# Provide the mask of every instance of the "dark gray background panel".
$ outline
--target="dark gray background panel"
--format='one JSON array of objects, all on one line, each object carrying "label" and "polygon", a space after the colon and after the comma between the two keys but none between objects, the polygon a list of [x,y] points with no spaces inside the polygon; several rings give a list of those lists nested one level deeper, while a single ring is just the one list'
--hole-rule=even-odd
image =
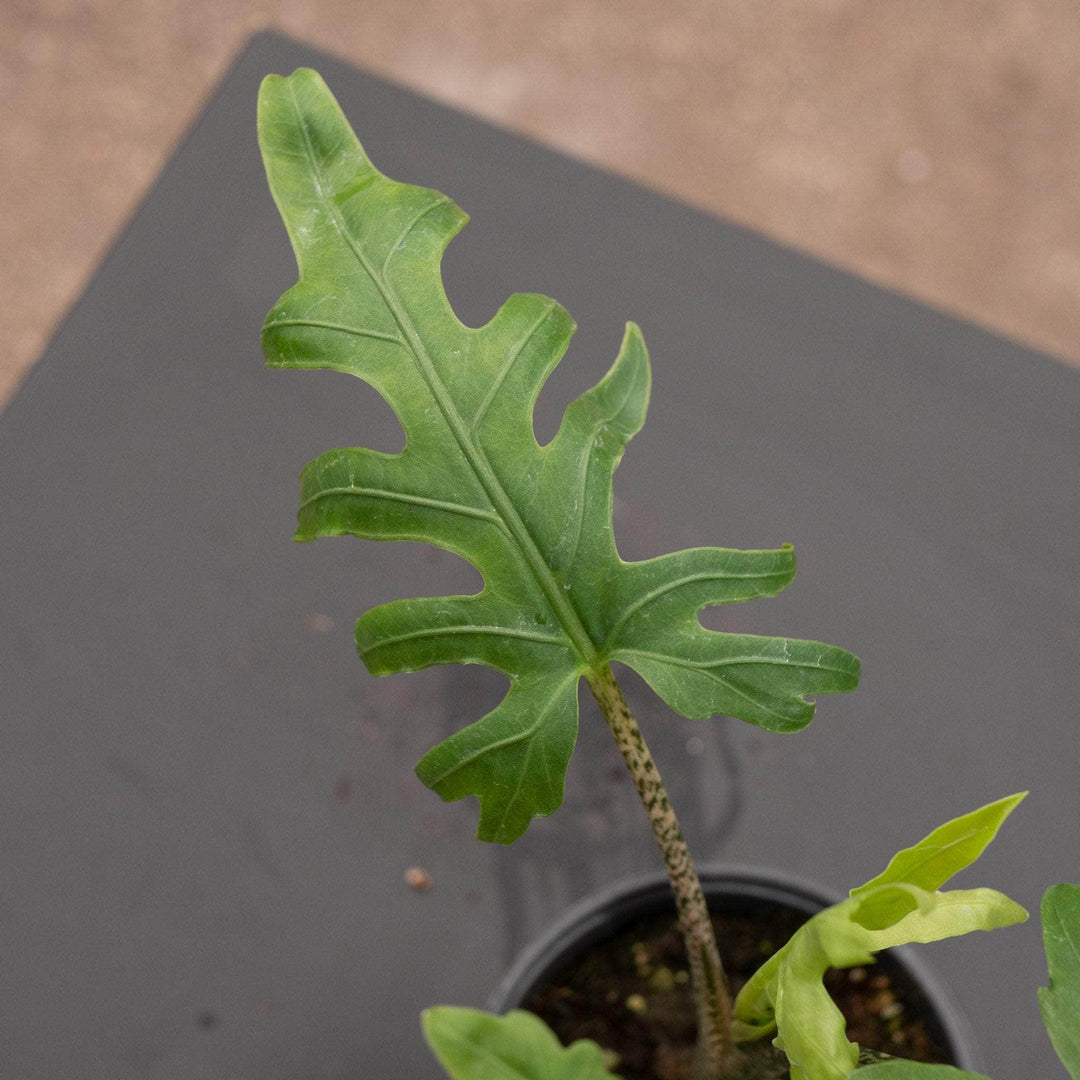
[{"label": "dark gray background panel", "polygon": [[[1035,911],[1046,884],[1080,878],[1080,788],[1076,783],[1080,586],[1076,573],[1080,373],[274,36],[252,40],[0,421],[0,807],[3,1075],[24,1080],[254,1080],[437,1077],[415,1019],[432,1002],[481,1003],[511,956],[567,903],[612,878],[654,868],[655,850],[611,743],[587,695],[564,808],[506,851],[474,842],[475,808],[441,804],[410,771],[423,750],[497,701],[502,678],[475,667],[372,680],[354,657],[350,624],[366,607],[398,596],[473,588],[477,574],[454,557],[418,546],[289,541],[300,466],[331,445],[400,446],[398,425],[372,390],[339,374],[266,372],[257,345],[262,317],[295,276],[290,248],[265,186],[255,140],[255,98],[262,75],[307,64],[321,68],[378,166],[392,176],[445,190],[474,217],[444,259],[448,293],[466,323],[483,323],[511,291],[545,291],[567,305],[582,327],[539,403],[537,432],[550,435],[565,404],[607,370],[627,318],[642,324],[656,366],[652,412],[616,477],[616,535],[628,559],[699,543],[757,547],[795,542],[801,573],[780,598],[707,613],[708,626],[821,638],[854,649],[865,661],[858,693],[824,701],[809,731],[779,738],[726,719],[696,724],[673,716],[630,674],[626,683],[701,858],[775,865],[841,890],[875,874],[891,854],[946,818],[1022,787],[1033,792],[965,884],[995,884]],[[1040,1028],[1034,990],[1046,977],[1036,924],[920,950],[969,1014],[987,1071],[999,1080],[1063,1075]],[[410,892],[401,874],[416,863],[435,878],[431,893]]]}]

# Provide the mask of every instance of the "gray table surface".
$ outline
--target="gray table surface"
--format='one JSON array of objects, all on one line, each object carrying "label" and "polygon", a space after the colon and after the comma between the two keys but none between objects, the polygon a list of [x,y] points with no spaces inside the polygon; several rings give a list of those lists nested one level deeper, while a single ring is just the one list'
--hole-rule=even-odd
[{"label": "gray table surface", "polygon": [[[299,467],[331,445],[400,446],[397,424],[373,391],[340,375],[264,371],[257,336],[264,313],[295,277],[291,252],[262,177],[253,124],[257,86],[264,73],[319,66],[384,172],[450,193],[474,218],[444,259],[448,293],[466,323],[483,323],[511,290],[548,292],[570,308],[582,328],[539,403],[538,434],[551,433],[564,404],[607,370],[628,317],[642,324],[656,367],[651,415],[616,476],[617,536],[627,559],[700,543],[752,548],[795,542],[801,574],[781,597],[707,616],[709,626],[822,638],[861,654],[865,677],[857,694],[825,699],[807,732],[779,738],[726,719],[694,724],[672,715],[634,678],[627,682],[700,858],[779,866],[839,890],[872,876],[895,850],[949,817],[1019,788],[1033,792],[965,884],[995,884],[1035,911],[1046,884],[1080,878],[1078,485],[1080,373],[620,180],[473,120],[273,35],[258,35],[243,53],[0,422],[0,853],[3,857],[0,1074],[16,1080],[254,1080],[437,1077],[415,1019],[432,1002],[481,1003],[512,955],[569,902],[618,876],[654,869],[655,851],[603,725],[587,699],[564,808],[508,850],[473,841],[474,807],[442,804],[411,775],[422,751],[498,698],[502,679],[481,669],[443,669],[375,681],[354,658],[351,621],[372,604],[398,596],[470,589],[477,577],[456,558],[417,546],[290,542]],[[998,1080],[1064,1077],[1042,1033],[1034,996],[1045,975],[1037,923],[921,950],[969,1015],[987,1072]],[[410,892],[401,875],[414,864],[432,874],[434,890]]]}]

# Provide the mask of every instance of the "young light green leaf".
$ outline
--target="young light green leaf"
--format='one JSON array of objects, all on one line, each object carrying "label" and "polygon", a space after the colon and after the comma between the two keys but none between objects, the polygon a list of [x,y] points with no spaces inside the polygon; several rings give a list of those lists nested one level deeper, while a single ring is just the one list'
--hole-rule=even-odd
[{"label": "young light green leaf", "polygon": [[868,962],[872,957],[859,946],[857,933],[842,941],[849,928],[842,918],[833,921],[831,941],[829,920],[817,917],[795,934],[778,972],[773,1001],[777,1033],[774,1043],[789,1058],[791,1080],[844,1080],[858,1064],[858,1045],[847,1039],[844,1017],[826,990],[823,982],[826,971],[835,964],[833,955],[851,959],[852,963]]},{"label": "young light green leaf", "polygon": [[989,1080],[980,1074],[946,1065],[920,1063],[899,1059],[862,1066],[852,1075],[860,1080]]},{"label": "young light green leaf", "polygon": [[[998,891],[985,888],[928,893],[909,885],[912,891],[921,893],[916,902],[916,908],[893,924],[874,929],[874,925],[881,920],[875,911],[869,921],[873,951],[914,943],[928,943],[980,930],[987,931],[1025,922],[1028,916],[1025,909]],[[852,921],[859,922],[866,917],[866,900],[853,900]]]},{"label": "young light green leaf", "polygon": [[902,882],[897,882],[878,886],[871,890],[852,897],[857,901],[852,913],[852,920],[868,930],[881,930],[891,927],[921,907],[925,907],[926,899],[930,894],[917,886]]},{"label": "young light green leaf", "polygon": [[[1022,792],[996,801],[948,822],[936,829],[917,844],[896,854],[882,873],[865,884],[852,890],[850,896],[857,897],[888,883],[908,883],[929,891],[937,890],[957,872],[974,862],[993,839],[1004,821],[1027,793]],[[902,894],[895,894],[896,912],[881,912],[882,926],[887,925],[911,908],[902,909],[907,902]]]},{"label": "young light green leaf", "polygon": [[453,551],[477,566],[485,585],[477,595],[398,600],[368,612],[357,622],[357,648],[371,672],[382,674],[447,663],[484,663],[510,677],[510,692],[495,710],[430,751],[417,766],[419,777],[447,800],[475,794],[480,800],[479,836],[506,844],[561,803],[565,770],[576,740],[578,678],[618,660],[636,669],[675,710],[694,719],[725,712],[774,731],[799,730],[814,716],[813,695],[850,690],[858,683],[859,661],[841,649],[813,642],[717,633],[703,628],[697,614],[707,606],[773,595],[789,583],[796,569],[791,548],[758,552],[699,547],[632,564],[620,560],[611,528],[612,478],[627,443],[645,421],[651,370],[641,332],[629,323],[615,363],[601,382],[569,406],[556,436],[542,448],[533,436],[532,409],[543,384],[565,350],[575,325],[565,309],[543,296],[516,294],[482,328],[467,328],[455,317],[443,290],[440,271],[441,252],[468,219],[454,203],[437,192],[394,182],[375,170],[322,79],[312,70],[299,70],[289,77],[268,76],[259,95],[259,139],[270,184],[296,253],[301,280],[275,305],[264,326],[263,349],[271,367],[333,369],[353,374],[374,386],[393,408],[406,434],[405,450],[395,455],[358,448],[330,451],[304,469],[297,539],[350,534],[370,539],[423,541]]},{"label": "young light green leaf", "polygon": [[930,893],[911,885],[904,885],[915,908],[895,924],[883,929],[868,929],[858,917],[872,911],[875,897],[880,894],[889,901],[900,886],[889,883],[862,897],[845,899],[817,914],[794,933],[766,985],[748,983],[735,1003],[739,1038],[768,1034],[770,1014],[778,1033],[773,1043],[787,1054],[792,1065],[792,1080],[844,1080],[858,1061],[858,1047],[846,1039],[844,1018],[822,984],[827,970],[871,962],[876,952],[902,944],[934,941],[980,929],[992,929],[1024,920],[1026,912],[1006,897],[989,889]]},{"label": "young light green leaf", "polygon": [[422,1027],[428,1043],[452,1080],[619,1080],[607,1069],[601,1048],[591,1040],[580,1040],[565,1049],[550,1029],[534,1014],[518,1010],[499,1016],[472,1009],[453,1007],[435,1007],[422,1013]]},{"label": "young light green leaf", "polygon": [[[841,1015],[826,998],[821,980],[827,967],[845,967],[869,962],[876,952],[902,944],[930,942],[980,929],[987,930],[1018,923],[1028,918],[1024,909],[1002,894],[989,889],[931,892],[917,882],[940,881],[976,858],[994,836],[1000,823],[1022,796],[1012,796],[941,826],[926,839],[941,838],[923,857],[900,858],[920,850],[921,844],[895,856],[884,873],[855,890],[848,898],[815,915],[747,981],[735,1000],[733,1036],[746,1043],[778,1031],[777,1045],[796,1057],[808,1080],[831,1078],[844,1067],[849,1055]],[[785,1031],[781,1011],[785,995],[788,1001],[799,1000],[798,1028]],[[902,880],[905,867],[916,881]]]},{"label": "young light green leaf", "polygon": [[1080,885],[1064,884],[1049,888],[1042,899],[1041,910],[1044,942],[1049,971],[1050,985],[1038,990],[1039,1007],[1053,1046],[1072,1080],[1080,1080]]}]

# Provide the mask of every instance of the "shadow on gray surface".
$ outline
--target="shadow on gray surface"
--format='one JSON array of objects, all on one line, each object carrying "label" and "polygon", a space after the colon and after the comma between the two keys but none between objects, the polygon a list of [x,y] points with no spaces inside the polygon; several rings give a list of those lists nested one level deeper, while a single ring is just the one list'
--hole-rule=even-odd
[{"label": "shadow on gray surface", "polygon": [[[29,1080],[435,1076],[415,1016],[433,1002],[481,1003],[513,950],[572,900],[615,875],[654,868],[653,845],[589,703],[564,808],[508,851],[473,842],[474,807],[442,805],[412,777],[412,763],[449,728],[480,714],[499,678],[467,668],[372,680],[356,661],[348,627],[366,607],[397,596],[469,589],[476,576],[451,555],[343,540],[299,547],[289,543],[299,467],[330,445],[400,446],[397,424],[371,390],[333,374],[266,373],[257,346],[262,317],[296,272],[262,176],[253,127],[257,86],[264,73],[318,65],[382,171],[446,191],[474,216],[444,260],[448,294],[466,323],[484,322],[511,290],[555,294],[583,327],[539,403],[538,432],[552,431],[564,403],[606,371],[627,317],[642,323],[656,366],[652,413],[616,478],[618,542],[626,559],[704,542],[751,548],[796,542],[801,576],[781,598],[708,614],[709,625],[834,640],[863,656],[863,689],[824,703],[807,733],[781,739],[723,719],[700,725],[669,715],[634,679],[627,682],[701,856],[773,865],[839,888],[872,876],[893,851],[947,818],[1021,787],[1033,792],[977,873],[1034,909],[1045,884],[1080,877],[1080,788],[1076,783],[1080,597],[1075,565],[1080,375],[732,227],[460,115],[270,34],[253,39],[0,422],[0,656],[0,838],[9,884],[2,901],[4,1074]],[[926,950],[968,1012],[995,1080],[1057,1074],[1033,997],[1045,974],[1035,925]],[[410,893],[401,874],[416,863],[433,874],[434,891]]]}]

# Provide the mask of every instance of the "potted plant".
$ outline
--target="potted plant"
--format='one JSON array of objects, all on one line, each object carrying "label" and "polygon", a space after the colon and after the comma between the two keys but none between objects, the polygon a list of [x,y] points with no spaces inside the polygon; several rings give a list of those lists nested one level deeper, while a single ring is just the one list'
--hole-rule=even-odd
[{"label": "potted plant", "polygon": [[[426,1011],[423,1021],[426,1036],[453,1080],[494,1080],[501,1077],[529,1080],[613,1080],[603,1053],[598,1045],[584,1039],[564,1048],[539,1019],[520,1010],[500,1017],[470,1009],[442,1007]],[[1048,888],[1041,902],[1043,937],[1050,977],[1049,985],[1038,990],[1038,1000],[1046,1030],[1065,1069],[1073,1080],[1080,1078],[1080,885],[1063,884]],[[805,1068],[792,1062],[792,1080],[855,1076],[867,1080],[989,1080],[982,1074],[945,1065],[926,1064],[898,1058],[876,1061],[868,1059],[848,1071],[839,1061],[835,1072],[824,1058],[818,1058]],[[763,1075],[750,1072],[733,1075]]]},{"label": "potted plant", "polygon": [[[270,186],[293,243],[301,277],[266,317],[262,344],[270,367],[339,369],[368,381],[387,399],[405,430],[406,446],[398,455],[357,448],[330,451],[308,465],[302,474],[298,540],[334,535],[427,542],[460,554],[480,570],[486,585],[477,595],[395,600],[366,613],[357,623],[357,649],[371,673],[384,674],[449,663],[483,663],[509,676],[510,689],[498,707],[429,751],[416,766],[419,778],[445,799],[478,798],[480,839],[507,845],[562,802],[564,773],[576,739],[579,683],[583,678],[598,703],[641,798],[667,870],[687,959],[698,1037],[692,1072],[699,1079],[752,1075],[755,1060],[776,1075],[780,1060],[768,1034],[787,1052],[795,1077],[844,1076],[859,1059],[820,981],[829,964],[864,964],[878,948],[1010,924],[1026,917],[1021,908],[993,890],[939,891],[947,878],[977,857],[1022,796],[1000,800],[943,826],[895,858],[882,874],[810,919],[732,1001],[703,890],[655,763],[614,675],[612,662],[633,667],[669,706],[690,719],[726,713],[773,732],[795,732],[810,723],[817,694],[850,691],[858,683],[859,660],[841,648],[811,641],[708,631],[697,616],[707,606],[774,595],[791,581],[796,566],[790,545],[766,552],[701,547],[630,564],[620,560],[611,529],[611,480],[626,445],[645,420],[651,370],[641,331],[629,323],[614,366],[598,384],[569,406],[556,436],[541,448],[532,431],[532,405],[575,328],[567,312],[547,297],[517,293],[482,328],[465,328],[452,312],[440,282],[440,256],[467,216],[439,192],[393,182],[372,167],[331,93],[316,72],[302,69],[287,78],[268,76],[259,97],[259,135]],[[485,1026],[498,1034],[531,1022],[513,1019]],[[428,1020],[429,1039],[448,1015],[435,1012]]]},{"label": "potted plant", "polygon": [[[585,1037],[605,1048],[624,1080],[684,1075],[692,1059],[695,1035],[691,990],[666,878],[660,874],[616,883],[576,903],[519,956],[488,999],[487,1008],[498,1014],[525,1007],[545,1020],[566,1045]],[[862,964],[829,972],[824,984],[844,1019],[848,1040],[860,1046],[920,1060],[973,1067],[978,1064],[962,1017],[907,948],[885,952],[871,968]],[[813,917],[839,901],[837,895],[778,871],[726,865],[702,868],[699,874],[738,1015],[741,989],[757,974],[768,974],[763,963]],[[753,1040],[759,1033],[751,1028],[744,1033]]]}]

